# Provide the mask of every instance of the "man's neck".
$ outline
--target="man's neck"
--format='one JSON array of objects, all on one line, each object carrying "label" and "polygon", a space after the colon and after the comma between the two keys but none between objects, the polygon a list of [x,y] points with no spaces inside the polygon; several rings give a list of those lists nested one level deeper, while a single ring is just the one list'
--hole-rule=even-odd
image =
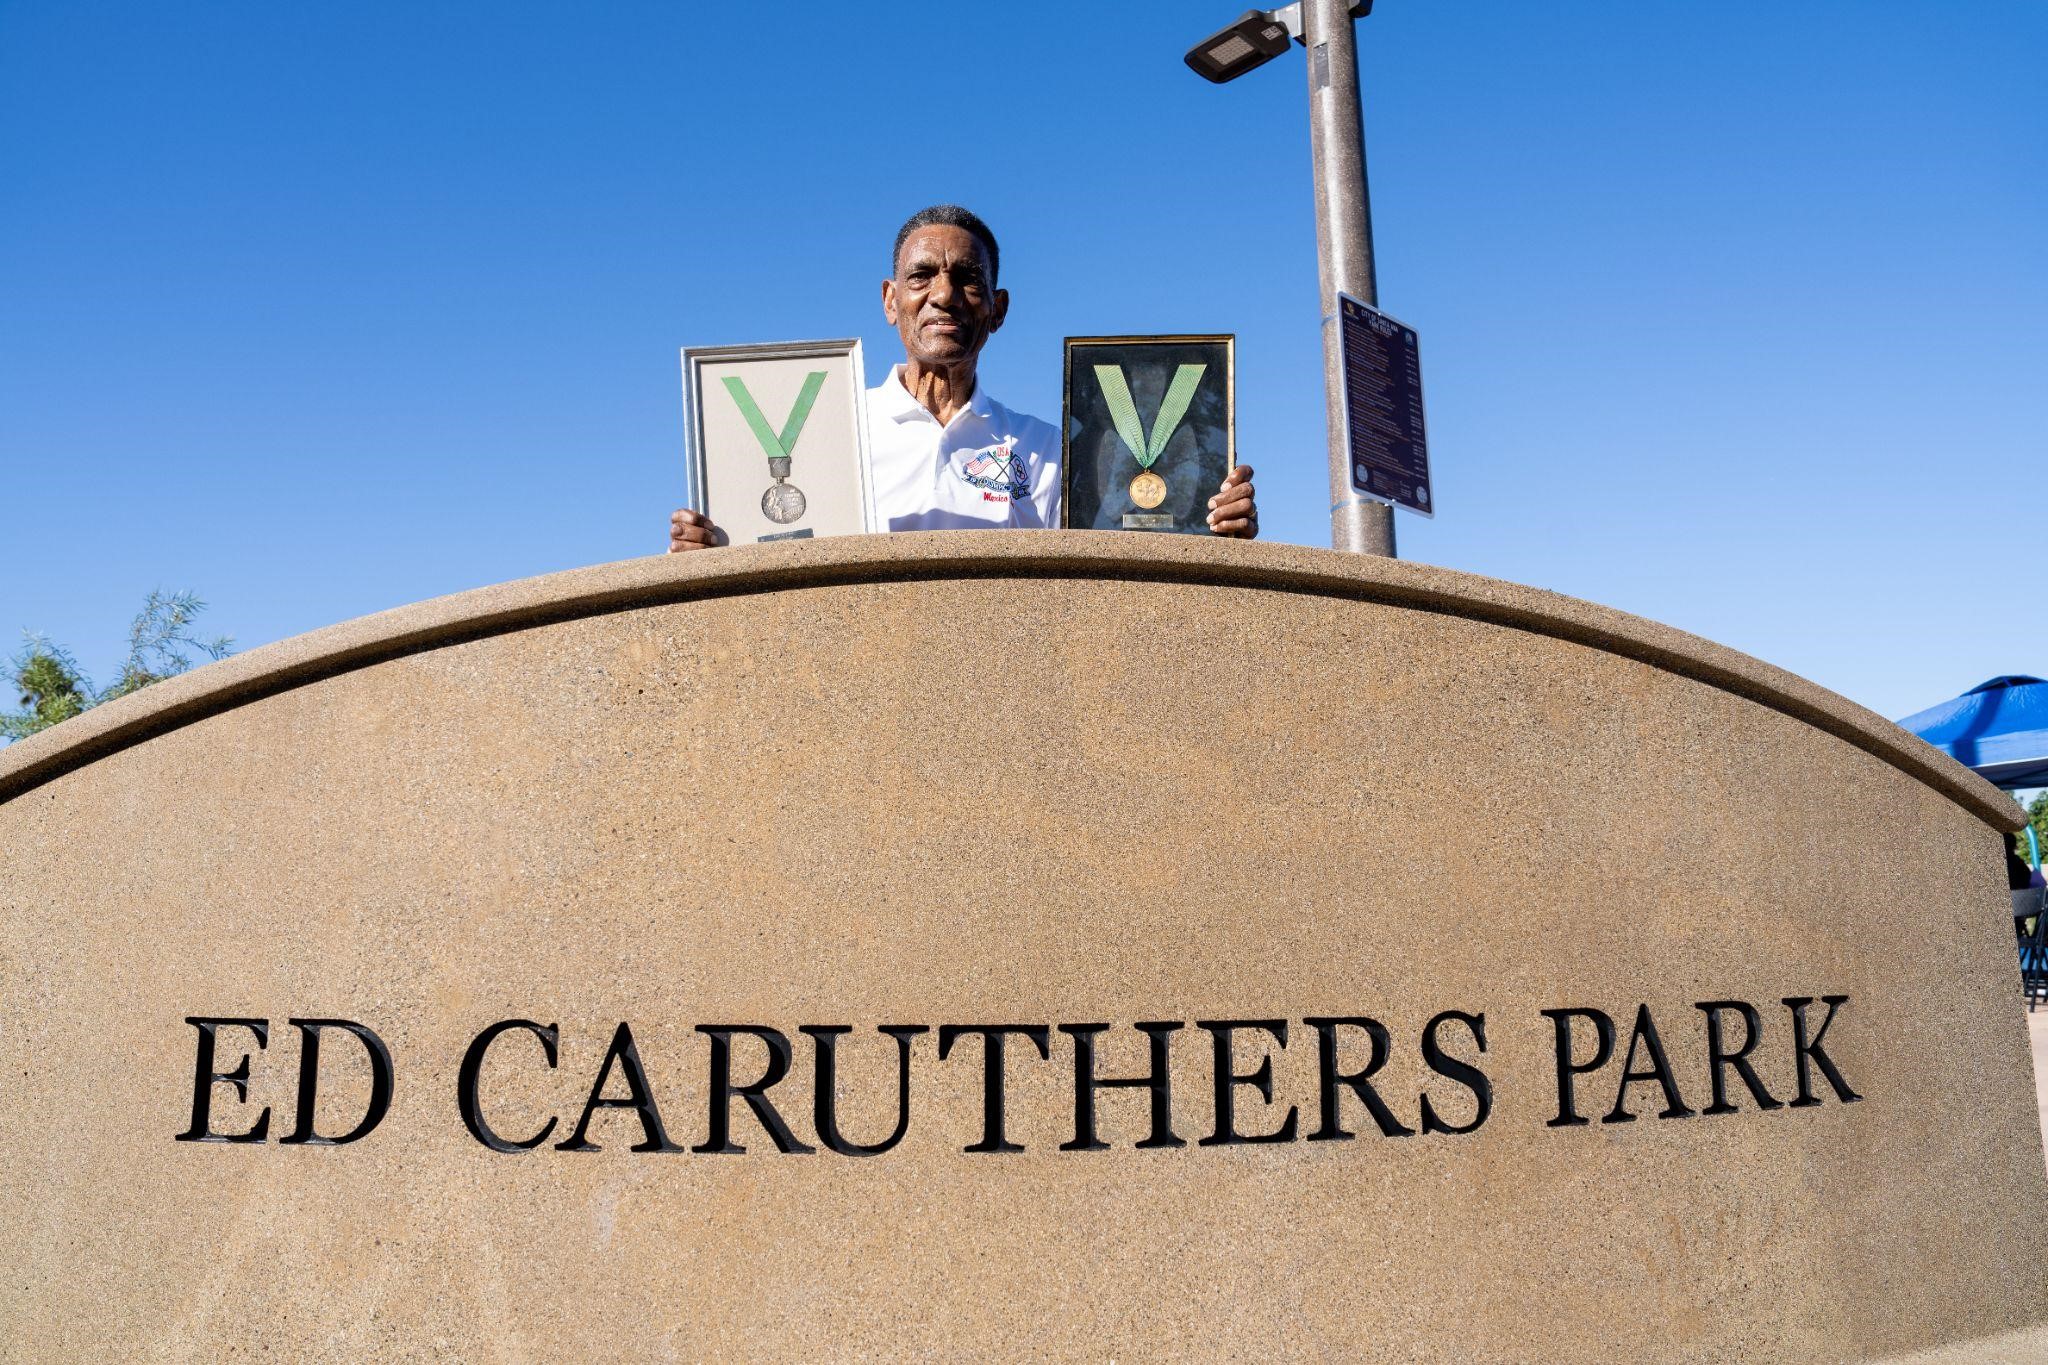
[{"label": "man's neck", "polygon": [[905,361],[901,374],[902,383],[913,398],[942,424],[947,424],[968,405],[976,384],[976,371],[973,362],[949,367],[924,365],[913,359]]}]

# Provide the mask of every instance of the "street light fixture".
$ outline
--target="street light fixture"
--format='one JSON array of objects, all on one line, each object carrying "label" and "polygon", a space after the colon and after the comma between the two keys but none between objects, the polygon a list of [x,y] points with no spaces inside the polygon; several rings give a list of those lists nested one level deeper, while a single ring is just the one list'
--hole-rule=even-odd
[{"label": "street light fixture", "polygon": [[1289,36],[1309,48],[1308,74],[1323,336],[1332,547],[1392,557],[1396,554],[1392,506],[1358,494],[1352,486],[1346,444],[1338,292],[1347,293],[1378,306],[1353,20],[1370,14],[1374,0],[1302,0],[1273,11],[1252,10],[1187,52],[1186,65],[1215,84],[1226,83],[1283,53]]},{"label": "street light fixture", "polygon": [[1251,9],[1231,25],[1197,44],[1185,56],[1186,65],[1213,83],[1222,84],[1246,73],[1286,52],[1291,34],[1285,23],[1270,12]]}]

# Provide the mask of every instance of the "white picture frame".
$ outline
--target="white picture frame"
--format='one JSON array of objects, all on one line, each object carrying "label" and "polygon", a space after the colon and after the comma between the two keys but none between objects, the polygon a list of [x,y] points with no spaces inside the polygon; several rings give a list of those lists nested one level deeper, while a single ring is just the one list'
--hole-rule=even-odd
[{"label": "white picture frame", "polygon": [[[866,387],[860,340],[846,339],[682,348],[687,484],[686,505],[710,518],[732,545],[868,532],[877,530],[865,404]],[[785,464],[776,461],[795,423]]]}]

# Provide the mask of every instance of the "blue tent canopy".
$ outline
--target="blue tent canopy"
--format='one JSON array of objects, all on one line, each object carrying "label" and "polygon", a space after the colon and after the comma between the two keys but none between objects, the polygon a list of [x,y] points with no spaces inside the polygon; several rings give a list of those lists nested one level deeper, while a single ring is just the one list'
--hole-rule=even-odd
[{"label": "blue tent canopy", "polygon": [[1902,719],[1899,724],[2006,790],[2048,786],[2048,681],[2029,676],[2009,675],[1992,678],[1958,697]]}]

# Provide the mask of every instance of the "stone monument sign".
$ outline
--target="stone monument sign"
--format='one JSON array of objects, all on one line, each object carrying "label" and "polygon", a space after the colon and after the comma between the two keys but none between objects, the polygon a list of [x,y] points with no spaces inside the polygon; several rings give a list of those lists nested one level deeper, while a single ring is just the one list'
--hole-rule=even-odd
[{"label": "stone monument sign", "polygon": [[0,1338],[20,1358],[526,1359],[901,1356],[1874,1359],[2032,1330],[2048,1313],[2048,1198],[1996,848],[2011,802],[1947,759],[1827,692],[1709,643],[1578,601],[1414,564],[1193,537],[987,532],[796,541],[599,567],[428,602],[251,652],[108,705],[0,753],[0,1224],[8,1254]]}]

